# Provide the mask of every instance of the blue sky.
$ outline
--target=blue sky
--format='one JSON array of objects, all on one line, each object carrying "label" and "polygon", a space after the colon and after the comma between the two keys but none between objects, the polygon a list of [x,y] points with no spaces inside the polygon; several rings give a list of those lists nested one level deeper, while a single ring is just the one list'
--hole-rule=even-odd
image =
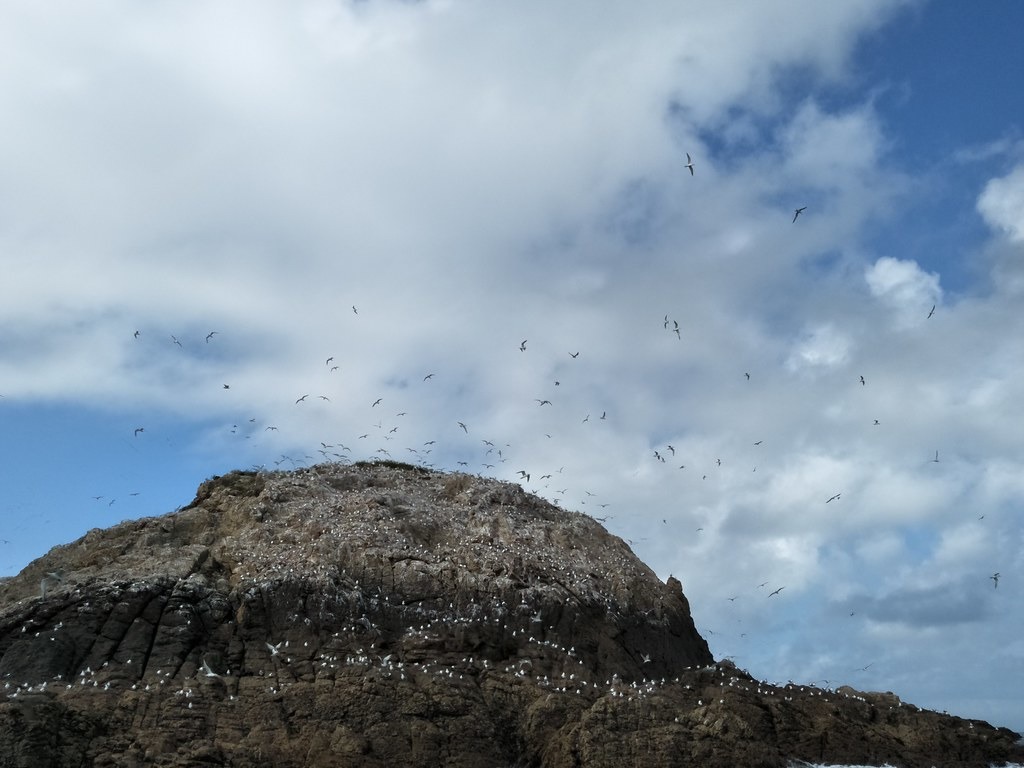
[{"label": "blue sky", "polygon": [[102,6],[5,4],[0,11],[0,478],[4,482],[0,576],[91,529],[187,505],[200,481],[233,468],[289,466],[379,456],[496,476],[600,518],[663,578],[678,576],[712,650],[766,680],[820,681],[898,692],[907,701],[1024,730],[1024,616],[1019,598],[1024,570],[1024,446],[1015,417],[1024,392],[1024,107],[1021,3],[823,2],[788,0],[727,9],[704,3],[556,4],[257,2],[142,4],[115,1]]}]

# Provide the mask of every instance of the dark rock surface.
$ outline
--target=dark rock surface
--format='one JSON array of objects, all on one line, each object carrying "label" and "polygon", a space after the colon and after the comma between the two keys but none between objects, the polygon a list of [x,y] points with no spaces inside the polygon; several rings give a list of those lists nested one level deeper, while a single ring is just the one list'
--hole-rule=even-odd
[{"label": "dark rock surface", "polygon": [[728,663],[716,664],[696,631],[679,581],[662,582],[620,541],[587,516],[566,512],[508,483],[381,462],[368,465],[325,465],[288,473],[237,472],[205,482],[190,506],[172,514],[124,523],[55,549],[0,585],[0,766],[628,766],[784,766],[792,760],[908,766],[983,766],[1024,758],[1015,733],[980,722],[920,710],[889,694],[765,685]]}]

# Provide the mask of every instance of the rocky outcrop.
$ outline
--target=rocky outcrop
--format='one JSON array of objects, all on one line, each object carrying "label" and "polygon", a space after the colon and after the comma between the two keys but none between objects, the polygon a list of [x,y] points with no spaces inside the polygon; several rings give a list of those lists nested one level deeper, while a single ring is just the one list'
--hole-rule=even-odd
[{"label": "rocky outcrop", "polygon": [[904,765],[978,765],[1024,758],[1014,733],[979,722],[921,711],[888,694],[767,686],[727,663],[716,664],[693,624],[680,582],[663,583],[620,541],[587,516],[563,511],[509,483],[382,462],[373,464],[324,465],[288,473],[237,472],[205,482],[190,506],[165,516],[128,522],[56,548],[0,587],[0,766],[623,766],[782,766],[793,760]]}]

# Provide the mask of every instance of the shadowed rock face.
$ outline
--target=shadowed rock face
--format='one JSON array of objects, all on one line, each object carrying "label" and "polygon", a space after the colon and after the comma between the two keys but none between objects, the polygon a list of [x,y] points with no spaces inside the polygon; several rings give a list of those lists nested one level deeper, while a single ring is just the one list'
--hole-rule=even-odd
[{"label": "shadowed rock face", "polygon": [[789,759],[905,765],[981,765],[1022,756],[1008,730],[906,707],[891,695],[766,686],[727,663],[717,665],[695,628],[679,581],[660,582],[623,543],[585,515],[568,513],[508,483],[381,462],[369,465],[326,465],[289,473],[235,473],[203,483],[191,505],[179,512],[102,529],[55,549],[0,586],[0,681],[7,695],[0,705],[0,766],[162,765],[301,766],[460,766],[785,765]]}]

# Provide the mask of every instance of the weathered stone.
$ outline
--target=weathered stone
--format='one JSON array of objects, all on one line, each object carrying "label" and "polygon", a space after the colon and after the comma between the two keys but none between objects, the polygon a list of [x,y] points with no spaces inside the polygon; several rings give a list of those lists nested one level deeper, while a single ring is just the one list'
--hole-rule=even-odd
[{"label": "weathered stone", "polygon": [[[1024,756],[1014,733],[979,722],[919,710],[888,694],[767,686],[726,662],[717,665],[694,627],[681,583],[672,578],[664,585],[621,541],[585,515],[567,513],[509,483],[382,462],[368,465],[326,465],[289,473],[237,472],[202,483],[192,504],[170,515],[120,524],[55,549],[0,585],[0,681],[7,696],[0,705],[0,766],[552,766],[782,766],[793,760],[925,766],[980,766]],[[39,583],[48,573],[62,573],[42,597]]]}]

